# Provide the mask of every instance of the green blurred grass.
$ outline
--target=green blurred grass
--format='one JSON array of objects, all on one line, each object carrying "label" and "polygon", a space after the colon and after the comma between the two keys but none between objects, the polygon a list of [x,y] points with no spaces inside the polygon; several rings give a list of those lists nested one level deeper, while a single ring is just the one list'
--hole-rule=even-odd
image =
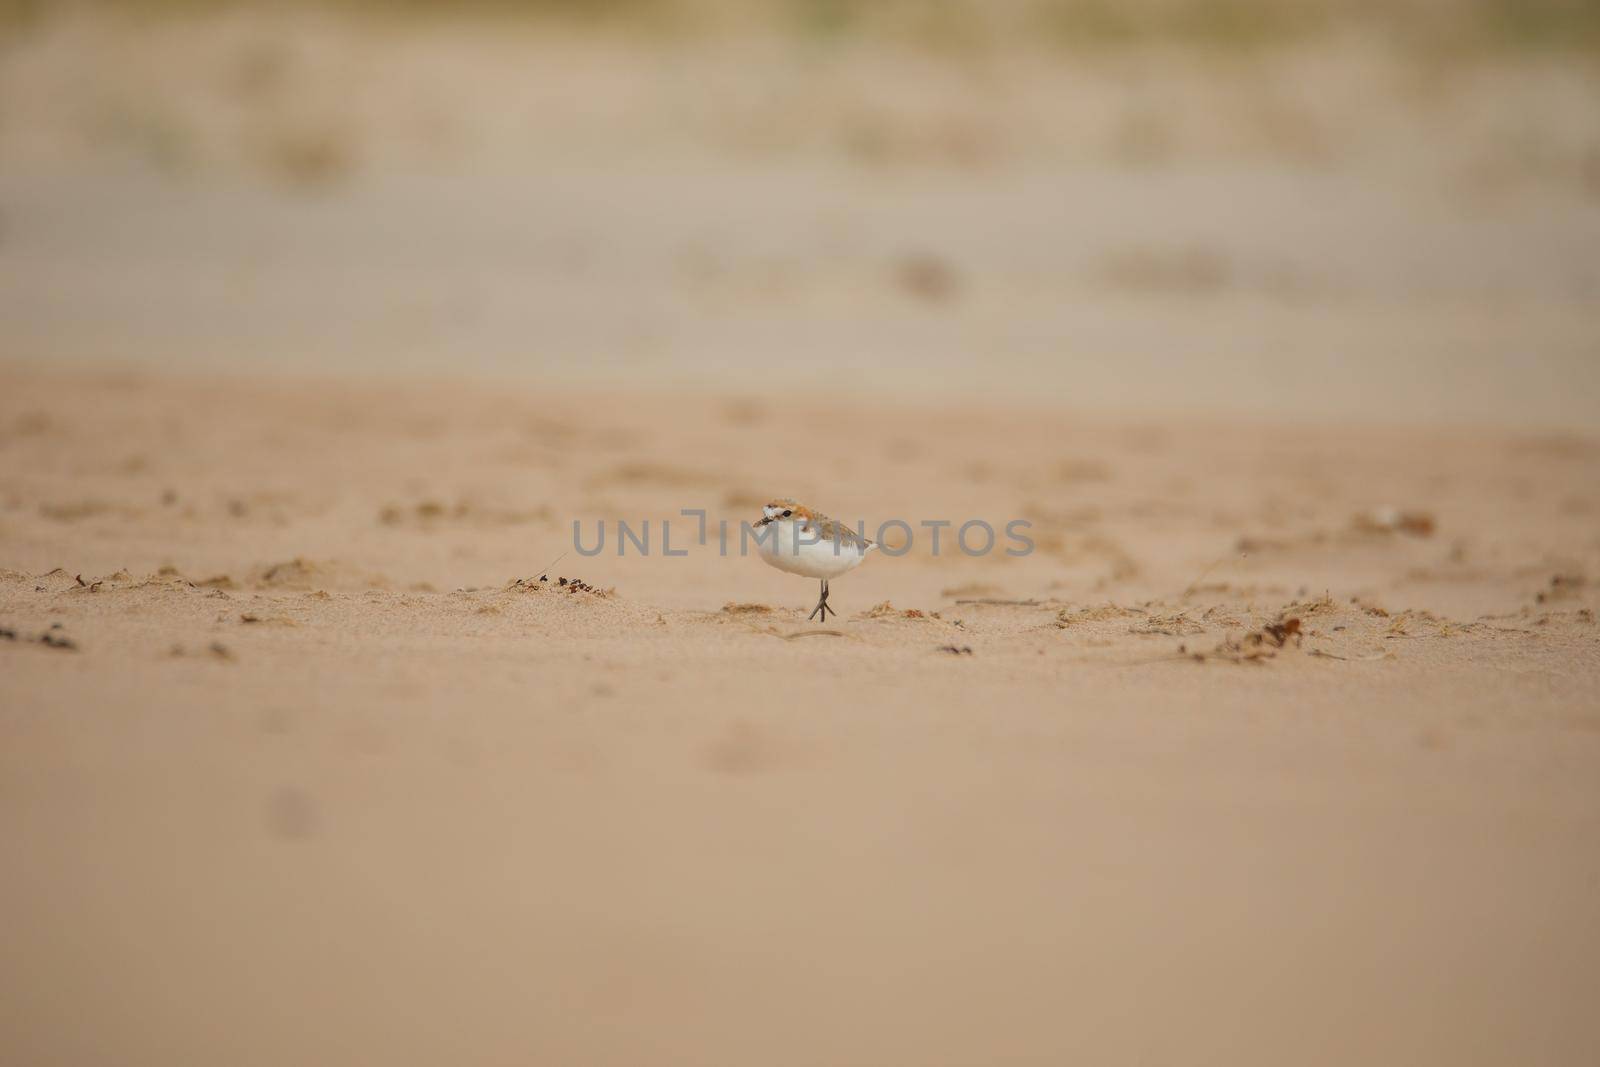
[{"label": "green blurred grass", "polygon": [[[1006,47],[1026,43],[1085,49],[1128,48],[1156,45],[1215,49],[1255,49],[1308,42],[1335,31],[1365,32],[1409,49],[1434,52],[1551,50],[1600,53],[1600,0],[1077,0],[455,0],[289,0],[294,6],[350,11],[375,16],[436,19],[513,18],[609,29],[664,30],[690,35],[756,28],[822,39],[872,39],[931,49]],[[41,20],[62,9],[90,7],[167,17],[188,17],[225,8],[289,6],[277,0],[0,0],[0,21],[15,25]]]}]

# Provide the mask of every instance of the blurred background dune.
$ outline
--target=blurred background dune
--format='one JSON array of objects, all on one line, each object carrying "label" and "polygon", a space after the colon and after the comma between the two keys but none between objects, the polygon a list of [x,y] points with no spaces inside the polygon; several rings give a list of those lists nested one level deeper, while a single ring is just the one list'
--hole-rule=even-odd
[{"label": "blurred background dune", "polygon": [[958,393],[1103,410],[1590,427],[1600,418],[1600,8],[1588,0],[1433,0],[1343,4],[1310,0],[1034,0],[907,2],[670,0],[254,3],[153,0],[112,4],[12,0],[0,6],[0,359],[44,364],[125,365],[225,372],[401,373],[525,382],[865,394]]}]

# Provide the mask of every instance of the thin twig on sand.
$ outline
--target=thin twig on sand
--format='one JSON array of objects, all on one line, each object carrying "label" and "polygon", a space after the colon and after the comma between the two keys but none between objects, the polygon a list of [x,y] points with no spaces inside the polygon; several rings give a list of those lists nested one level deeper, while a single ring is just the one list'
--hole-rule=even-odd
[{"label": "thin twig on sand", "polygon": [[[1223,556],[1215,560],[1203,569],[1189,584],[1181,595],[1180,599],[1186,599],[1195,593],[1204,579],[1220,566],[1235,557],[1229,556]],[[1241,560],[1248,558],[1248,552],[1240,552],[1236,559]]]}]

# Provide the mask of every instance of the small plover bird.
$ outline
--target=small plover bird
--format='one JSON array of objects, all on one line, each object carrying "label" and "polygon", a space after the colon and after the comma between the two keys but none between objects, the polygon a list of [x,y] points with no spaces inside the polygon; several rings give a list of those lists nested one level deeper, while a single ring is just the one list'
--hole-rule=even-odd
[{"label": "small plover bird", "polygon": [[779,570],[821,580],[820,598],[807,621],[821,614],[823,621],[837,612],[828,606],[829,580],[856,568],[877,545],[846,526],[791,499],[779,499],[764,505],[762,518],[753,523],[757,533],[757,546],[762,559]]}]

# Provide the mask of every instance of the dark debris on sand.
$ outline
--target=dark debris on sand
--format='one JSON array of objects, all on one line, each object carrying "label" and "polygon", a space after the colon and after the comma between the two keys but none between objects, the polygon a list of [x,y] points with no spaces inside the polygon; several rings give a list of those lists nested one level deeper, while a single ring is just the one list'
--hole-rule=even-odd
[{"label": "dark debris on sand", "polygon": [[568,578],[560,575],[554,583],[550,582],[548,575],[541,575],[536,578],[517,578],[504,587],[506,591],[517,591],[538,592],[548,589],[573,594],[583,593],[603,598],[615,596],[615,587],[605,588],[597,587],[579,578]]},{"label": "dark debris on sand", "polygon": [[0,628],[0,640],[19,642],[35,643],[54,649],[66,651],[76,651],[80,648],[77,643],[62,632],[62,624],[54,623],[49,629],[32,637],[24,637],[16,630],[9,628]]},{"label": "dark debris on sand", "polygon": [[1228,637],[1210,651],[1190,651],[1180,644],[1179,654],[1201,663],[1213,660],[1236,663],[1259,663],[1272,658],[1291,641],[1298,647],[1302,639],[1301,620],[1297,617],[1283,617],[1237,639]]}]

